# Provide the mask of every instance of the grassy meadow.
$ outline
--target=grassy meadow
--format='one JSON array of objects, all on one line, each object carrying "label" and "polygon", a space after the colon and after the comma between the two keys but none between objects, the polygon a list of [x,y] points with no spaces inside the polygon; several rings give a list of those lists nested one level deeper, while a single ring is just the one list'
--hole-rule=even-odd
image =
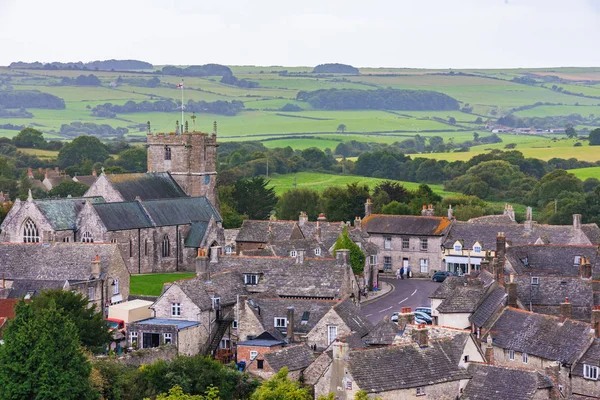
[{"label": "grassy meadow", "polygon": [[584,168],[574,169],[568,170],[568,172],[573,173],[575,176],[583,181],[589,178],[593,178],[600,179],[600,167],[593,167],[589,168]]},{"label": "grassy meadow", "polygon": [[171,282],[178,280],[191,278],[196,275],[193,273],[163,273],[159,274],[154,274],[132,275],[130,279],[130,293],[134,295],[158,296],[161,294],[164,283]]}]

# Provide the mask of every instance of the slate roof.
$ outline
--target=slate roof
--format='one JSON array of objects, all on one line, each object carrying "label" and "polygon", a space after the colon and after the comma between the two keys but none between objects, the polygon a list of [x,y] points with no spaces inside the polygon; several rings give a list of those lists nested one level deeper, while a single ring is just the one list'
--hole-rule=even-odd
[{"label": "slate roof", "polygon": [[181,188],[169,173],[165,172],[148,172],[146,173],[114,174],[105,175],[106,178],[121,195],[125,201],[133,201],[139,196],[142,200],[161,199],[189,197]]},{"label": "slate roof", "polygon": [[288,367],[289,371],[303,370],[311,364],[313,360],[313,354],[307,345],[303,344],[295,346],[287,347],[277,351],[269,352],[264,354],[264,358],[274,371],[277,372],[284,367]]},{"label": "slate roof", "polygon": [[452,294],[456,289],[457,287],[464,286],[469,284],[469,277],[467,274],[462,276],[455,276],[447,277],[436,289],[429,297],[430,298],[444,299],[452,295]]},{"label": "slate roof", "polygon": [[498,287],[490,292],[482,302],[478,305],[476,309],[470,317],[470,321],[478,327],[483,327],[489,319],[499,307],[505,304],[507,296],[503,288]]},{"label": "slate roof", "polygon": [[441,303],[437,308],[437,311],[441,313],[471,313],[475,311],[476,307],[486,293],[486,289],[482,285],[476,285],[458,286],[452,291],[449,294]]},{"label": "slate roof", "polygon": [[54,289],[62,289],[67,281],[65,280],[28,280],[18,279],[12,281],[10,290],[7,298],[15,299],[19,299],[25,297],[28,293],[32,293],[33,296],[39,295],[41,291],[45,290]]},{"label": "slate roof", "polygon": [[[588,258],[593,266],[596,264],[597,254],[597,247],[593,245],[523,245],[508,247],[506,251],[506,257],[517,274],[526,274],[533,273],[537,275],[579,276],[579,271],[580,265],[575,263],[575,256],[584,256]],[[595,268],[593,275],[597,275],[600,271]]]},{"label": "slate roof", "polygon": [[75,180],[79,182],[87,185],[90,186],[96,181],[98,177],[93,175],[83,175],[81,176],[76,176],[72,179],[75,181]]},{"label": "slate roof", "polygon": [[49,222],[53,229],[57,231],[72,230],[76,223],[77,216],[87,201],[89,201],[94,204],[104,203],[104,199],[101,197],[91,197],[89,198],[69,198],[45,200],[33,200],[36,206]]},{"label": "slate roof", "polygon": [[440,340],[430,341],[430,347],[422,348],[413,344],[352,351],[349,355],[349,369],[359,388],[371,393],[379,393],[394,390],[424,386],[463,379],[468,379],[469,375],[465,369],[459,367],[456,352],[456,347],[449,338]]},{"label": "slate roof", "polygon": [[192,222],[190,229],[186,238],[185,237],[184,246],[187,247],[199,248],[208,228],[208,222]]},{"label": "slate roof", "polygon": [[393,342],[398,330],[398,326],[393,322],[389,320],[383,319],[372,328],[367,335],[362,338],[365,343],[369,345],[391,345]]},{"label": "slate roof", "polygon": [[64,175],[60,176],[50,176],[44,179],[45,182],[46,180],[50,183],[52,188],[53,188],[58,185],[63,181],[71,180],[73,179],[69,176],[67,175]]},{"label": "slate roof", "polygon": [[152,222],[148,217],[140,203],[136,201],[131,202],[127,202],[107,203],[94,205],[94,208],[100,218],[108,231],[128,230],[142,228],[148,228],[153,226]]},{"label": "slate roof", "polygon": [[541,314],[532,313],[511,308],[506,308],[491,328],[489,333],[493,339],[493,345],[505,349],[512,350],[571,365],[587,347],[593,336],[590,324],[568,319],[563,322],[558,318]]},{"label": "slate roof", "polygon": [[432,217],[404,215],[391,215],[373,214],[362,221],[362,228],[368,233],[406,235],[429,236],[442,236],[446,234],[451,225],[451,221],[443,217]]},{"label": "slate roof", "polygon": [[192,302],[202,310],[206,310],[212,308],[212,297],[219,297],[221,306],[225,306],[235,304],[237,299],[237,295],[246,295],[247,293],[241,274],[237,271],[228,271],[219,273],[211,274],[210,281],[206,281],[198,277],[176,281],[173,285],[179,286],[184,293],[190,298]]},{"label": "slate roof", "polygon": [[576,365],[572,368],[572,374],[576,376],[584,376],[583,373],[584,364],[600,367],[600,339],[595,339],[591,345],[587,350],[583,356],[578,360]]},{"label": "slate roof", "polygon": [[457,239],[463,241],[463,249],[472,249],[475,242],[479,242],[485,250],[496,250],[496,240],[499,232],[504,232],[508,244],[512,246],[534,244],[540,240],[545,243],[554,244],[600,244],[600,230],[596,224],[590,224],[582,225],[582,230],[576,230],[570,225],[550,225],[534,224],[531,232],[526,232],[523,225],[512,222],[507,223],[467,222],[455,221],[452,225],[444,242],[445,248],[452,248]]},{"label": "slate roof", "polygon": [[468,368],[468,372],[473,376],[465,388],[460,400],[503,400],[507,399],[516,400],[532,400],[539,389],[547,389],[552,387],[552,384],[548,378],[535,371],[519,369],[514,369],[484,364],[475,364],[471,363]]},{"label": "slate roof", "polygon": [[354,304],[351,299],[347,298],[333,307],[336,312],[344,322],[352,331],[365,336],[373,327],[372,323],[367,319],[361,309]]},{"label": "slate roof", "polygon": [[237,236],[236,241],[241,242],[250,242],[267,243],[273,240],[287,240],[291,239],[293,230],[296,223],[295,221],[268,221],[244,220]]},{"label": "slate roof", "polygon": [[467,222],[476,224],[477,223],[481,223],[488,224],[492,223],[499,224],[517,224],[517,222],[512,220],[508,215],[501,214],[497,215],[488,215],[469,219]]},{"label": "slate roof", "polygon": [[6,279],[39,280],[87,280],[90,276],[91,261],[98,255],[100,259],[102,270],[106,269],[113,257],[121,257],[116,244],[77,243],[29,244],[13,243],[9,244],[0,244],[0,273],[4,274]]}]

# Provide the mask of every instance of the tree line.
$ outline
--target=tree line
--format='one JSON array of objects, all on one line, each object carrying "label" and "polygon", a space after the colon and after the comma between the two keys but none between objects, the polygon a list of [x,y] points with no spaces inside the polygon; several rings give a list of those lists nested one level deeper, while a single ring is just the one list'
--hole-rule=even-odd
[{"label": "tree line", "polygon": [[[181,108],[181,103],[170,99],[164,99],[156,101],[146,101],[136,102],[131,100],[122,105],[118,105],[110,103],[106,103],[102,105],[95,106],[92,110],[93,115],[101,117],[115,118],[117,113],[159,112],[171,112]],[[203,113],[209,113],[229,116],[233,116],[242,111],[245,106],[243,102],[238,100],[227,101],[219,100],[213,102],[189,100],[185,105],[186,112]]]},{"label": "tree line", "polygon": [[0,90],[0,107],[7,109],[32,108],[51,109],[64,109],[67,108],[63,99],[54,95],[37,91],[28,91]]}]

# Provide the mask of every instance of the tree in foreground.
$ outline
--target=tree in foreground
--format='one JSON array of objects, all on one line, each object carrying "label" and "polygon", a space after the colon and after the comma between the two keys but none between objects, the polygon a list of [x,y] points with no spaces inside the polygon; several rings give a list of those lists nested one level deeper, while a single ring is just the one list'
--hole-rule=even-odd
[{"label": "tree in foreground", "polygon": [[347,227],[344,227],[342,233],[338,238],[334,246],[334,257],[336,254],[337,250],[345,249],[349,250],[350,263],[354,274],[358,275],[362,274],[364,270],[365,260],[365,256],[358,245],[353,242],[349,236],[348,233]]},{"label": "tree in foreground", "polygon": [[176,385],[169,390],[168,394],[162,394],[156,397],[156,400],[220,400],[218,388],[211,386],[207,389],[204,395],[193,395],[185,394],[180,386]]},{"label": "tree in foreground", "polygon": [[54,305],[35,312],[31,304],[25,304],[23,301],[17,305],[15,318],[4,331],[4,345],[0,346],[0,399],[6,400],[35,399],[59,400],[94,399],[97,395],[92,391],[89,381],[91,367],[79,343],[78,331],[74,323]]},{"label": "tree in foreground", "polygon": [[288,367],[284,367],[270,379],[263,382],[251,396],[251,400],[310,400],[312,397],[306,388],[302,388],[298,382],[288,380]]},{"label": "tree in foreground", "polygon": [[250,179],[242,179],[235,182],[233,193],[233,199],[237,206],[237,211],[241,214],[246,214],[251,219],[267,219],[277,203],[277,197],[273,188],[268,188],[269,182],[261,176],[257,176]]}]

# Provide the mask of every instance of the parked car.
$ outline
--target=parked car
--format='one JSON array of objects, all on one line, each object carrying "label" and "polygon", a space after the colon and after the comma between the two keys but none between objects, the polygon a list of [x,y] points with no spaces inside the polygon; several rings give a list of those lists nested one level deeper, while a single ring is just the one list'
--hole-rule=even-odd
[{"label": "parked car", "polygon": [[414,312],[415,318],[415,323],[420,324],[432,324],[432,320],[433,321],[431,317],[425,313],[421,312],[415,312],[417,311]]},{"label": "parked car", "polygon": [[417,307],[415,310],[415,312],[419,312],[427,314],[430,318],[431,317],[432,311],[430,307]]},{"label": "parked car", "polygon": [[443,282],[447,277],[452,276],[456,276],[456,274],[452,272],[448,271],[436,271],[432,277],[432,281],[437,282]]},{"label": "parked car", "polygon": [[390,320],[391,321],[397,323],[398,323],[398,318],[399,312],[395,312],[391,315]]}]

